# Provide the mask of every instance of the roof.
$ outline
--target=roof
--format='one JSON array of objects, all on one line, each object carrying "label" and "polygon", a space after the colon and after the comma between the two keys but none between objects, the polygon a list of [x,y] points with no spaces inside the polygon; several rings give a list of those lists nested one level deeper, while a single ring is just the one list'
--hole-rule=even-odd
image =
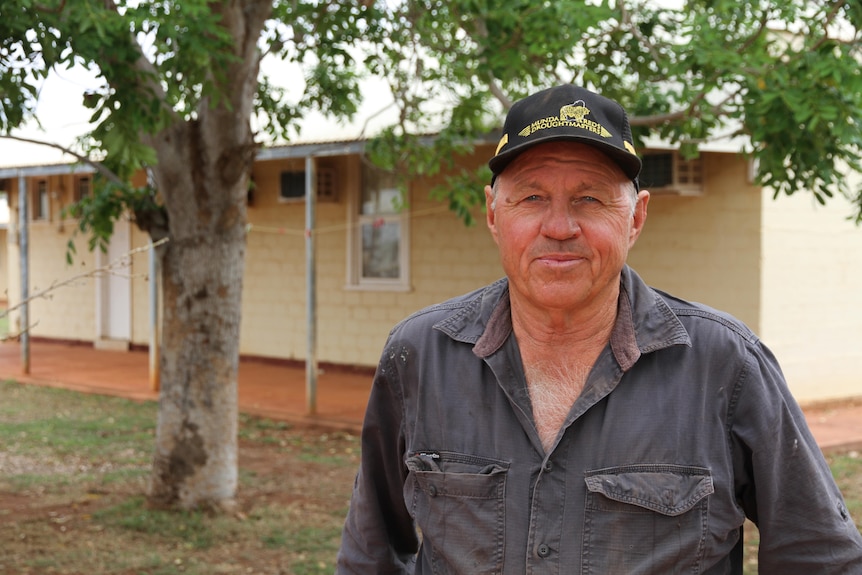
[{"label": "roof", "polygon": [[78,162],[73,163],[56,163],[41,165],[17,166],[0,168],[0,179],[21,177],[42,176],[46,176],[73,173],[93,173],[97,170],[91,166]]},{"label": "roof", "polygon": [[[363,139],[328,140],[269,146],[258,149],[255,159],[259,161],[275,160],[292,158],[311,157],[357,154],[364,152],[367,140]],[[53,162],[49,163],[0,167],[0,179],[23,177],[46,176],[73,173],[93,173],[97,170],[91,166],[80,162]]]},{"label": "roof", "polygon": [[[360,154],[364,152],[368,139],[354,139],[331,139],[264,146],[258,150],[255,157],[256,161],[267,161],[296,158]],[[73,173],[94,173],[96,168],[80,162],[54,162],[46,164],[26,165],[0,167],[0,179],[22,177],[46,176]],[[701,144],[699,148],[703,151],[728,152],[738,153],[744,148],[739,138]],[[656,139],[650,139],[645,142],[650,149],[674,149],[678,146]],[[479,139],[476,143],[489,143],[497,140],[493,137]],[[433,133],[421,137],[432,138]]]}]

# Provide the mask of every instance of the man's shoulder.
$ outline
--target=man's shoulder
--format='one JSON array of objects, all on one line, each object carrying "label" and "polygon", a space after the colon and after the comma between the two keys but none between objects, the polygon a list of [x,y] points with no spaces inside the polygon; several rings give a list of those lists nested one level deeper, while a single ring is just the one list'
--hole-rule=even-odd
[{"label": "man's shoulder", "polygon": [[729,313],[700,302],[685,299],[648,284],[631,268],[626,266],[623,271],[623,287],[631,301],[636,329],[649,331],[659,325],[669,325],[678,321],[688,334],[711,332],[716,335],[733,336],[753,343],[758,339],[749,327],[740,319]]},{"label": "man's shoulder", "polygon": [[680,320],[689,332],[693,330],[716,330],[720,333],[732,334],[749,342],[755,342],[759,340],[748,325],[737,317],[727,312],[696,301],[687,300],[673,295],[653,287],[652,289],[657,295]]},{"label": "man's shoulder", "polygon": [[432,328],[437,324],[465,314],[473,314],[477,316],[485,315],[488,301],[495,305],[509,285],[505,277],[493,283],[435,304],[419,309],[397,323],[393,328],[391,333],[402,332],[424,331]]}]

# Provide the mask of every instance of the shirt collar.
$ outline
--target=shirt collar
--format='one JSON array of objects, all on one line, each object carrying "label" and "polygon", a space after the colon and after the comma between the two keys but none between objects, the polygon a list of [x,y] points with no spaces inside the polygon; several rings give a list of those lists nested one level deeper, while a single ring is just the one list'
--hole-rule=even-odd
[{"label": "shirt collar", "polygon": [[[691,345],[689,336],[682,324],[661,296],[647,285],[631,268],[625,266],[621,274],[621,285],[616,322],[611,334],[610,345],[615,358],[624,372],[630,369],[642,354],[673,345]],[[435,326],[457,340],[475,344],[473,350],[474,354],[482,358],[488,357],[500,349],[512,333],[511,307],[507,280],[503,279],[488,287],[475,300],[458,312],[440,322]]]}]

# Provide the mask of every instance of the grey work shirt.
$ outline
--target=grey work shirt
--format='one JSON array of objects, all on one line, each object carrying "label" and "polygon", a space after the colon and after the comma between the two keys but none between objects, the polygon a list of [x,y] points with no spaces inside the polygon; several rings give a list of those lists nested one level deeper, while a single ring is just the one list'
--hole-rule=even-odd
[{"label": "grey work shirt", "polygon": [[622,273],[618,317],[608,347],[600,354],[552,449],[546,453],[536,431],[517,343],[512,331],[506,279],[480,290],[418,312],[392,329],[375,377],[362,436],[362,457],[338,558],[338,574],[655,574],[742,574],[742,526],[746,516],[760,526],[759,572],[779,575],[862,574],[862,539],[848,514],[841,495],[771,352],[743,325],[728,315],[652,290],[627,266]]}]

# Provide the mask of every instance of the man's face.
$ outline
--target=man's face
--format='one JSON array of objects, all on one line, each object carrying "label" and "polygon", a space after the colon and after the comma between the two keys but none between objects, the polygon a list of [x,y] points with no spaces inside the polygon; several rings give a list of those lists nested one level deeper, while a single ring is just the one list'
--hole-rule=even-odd
[{"label": "man's face", "polygon": [[500,251],[503,267],[509,279],[513,305],[528,305],[547,310],[579,310],[594,305],[606,305],[617,298],[620,271],[644,224],[649,192],[640,192],[633,210],[632,187],[630,181],[613,161],[591,146],[570,142],[552,142],[535,146],[519,156],[498,176],[496,202],[490,186],[486,187],[487,223]]}]

